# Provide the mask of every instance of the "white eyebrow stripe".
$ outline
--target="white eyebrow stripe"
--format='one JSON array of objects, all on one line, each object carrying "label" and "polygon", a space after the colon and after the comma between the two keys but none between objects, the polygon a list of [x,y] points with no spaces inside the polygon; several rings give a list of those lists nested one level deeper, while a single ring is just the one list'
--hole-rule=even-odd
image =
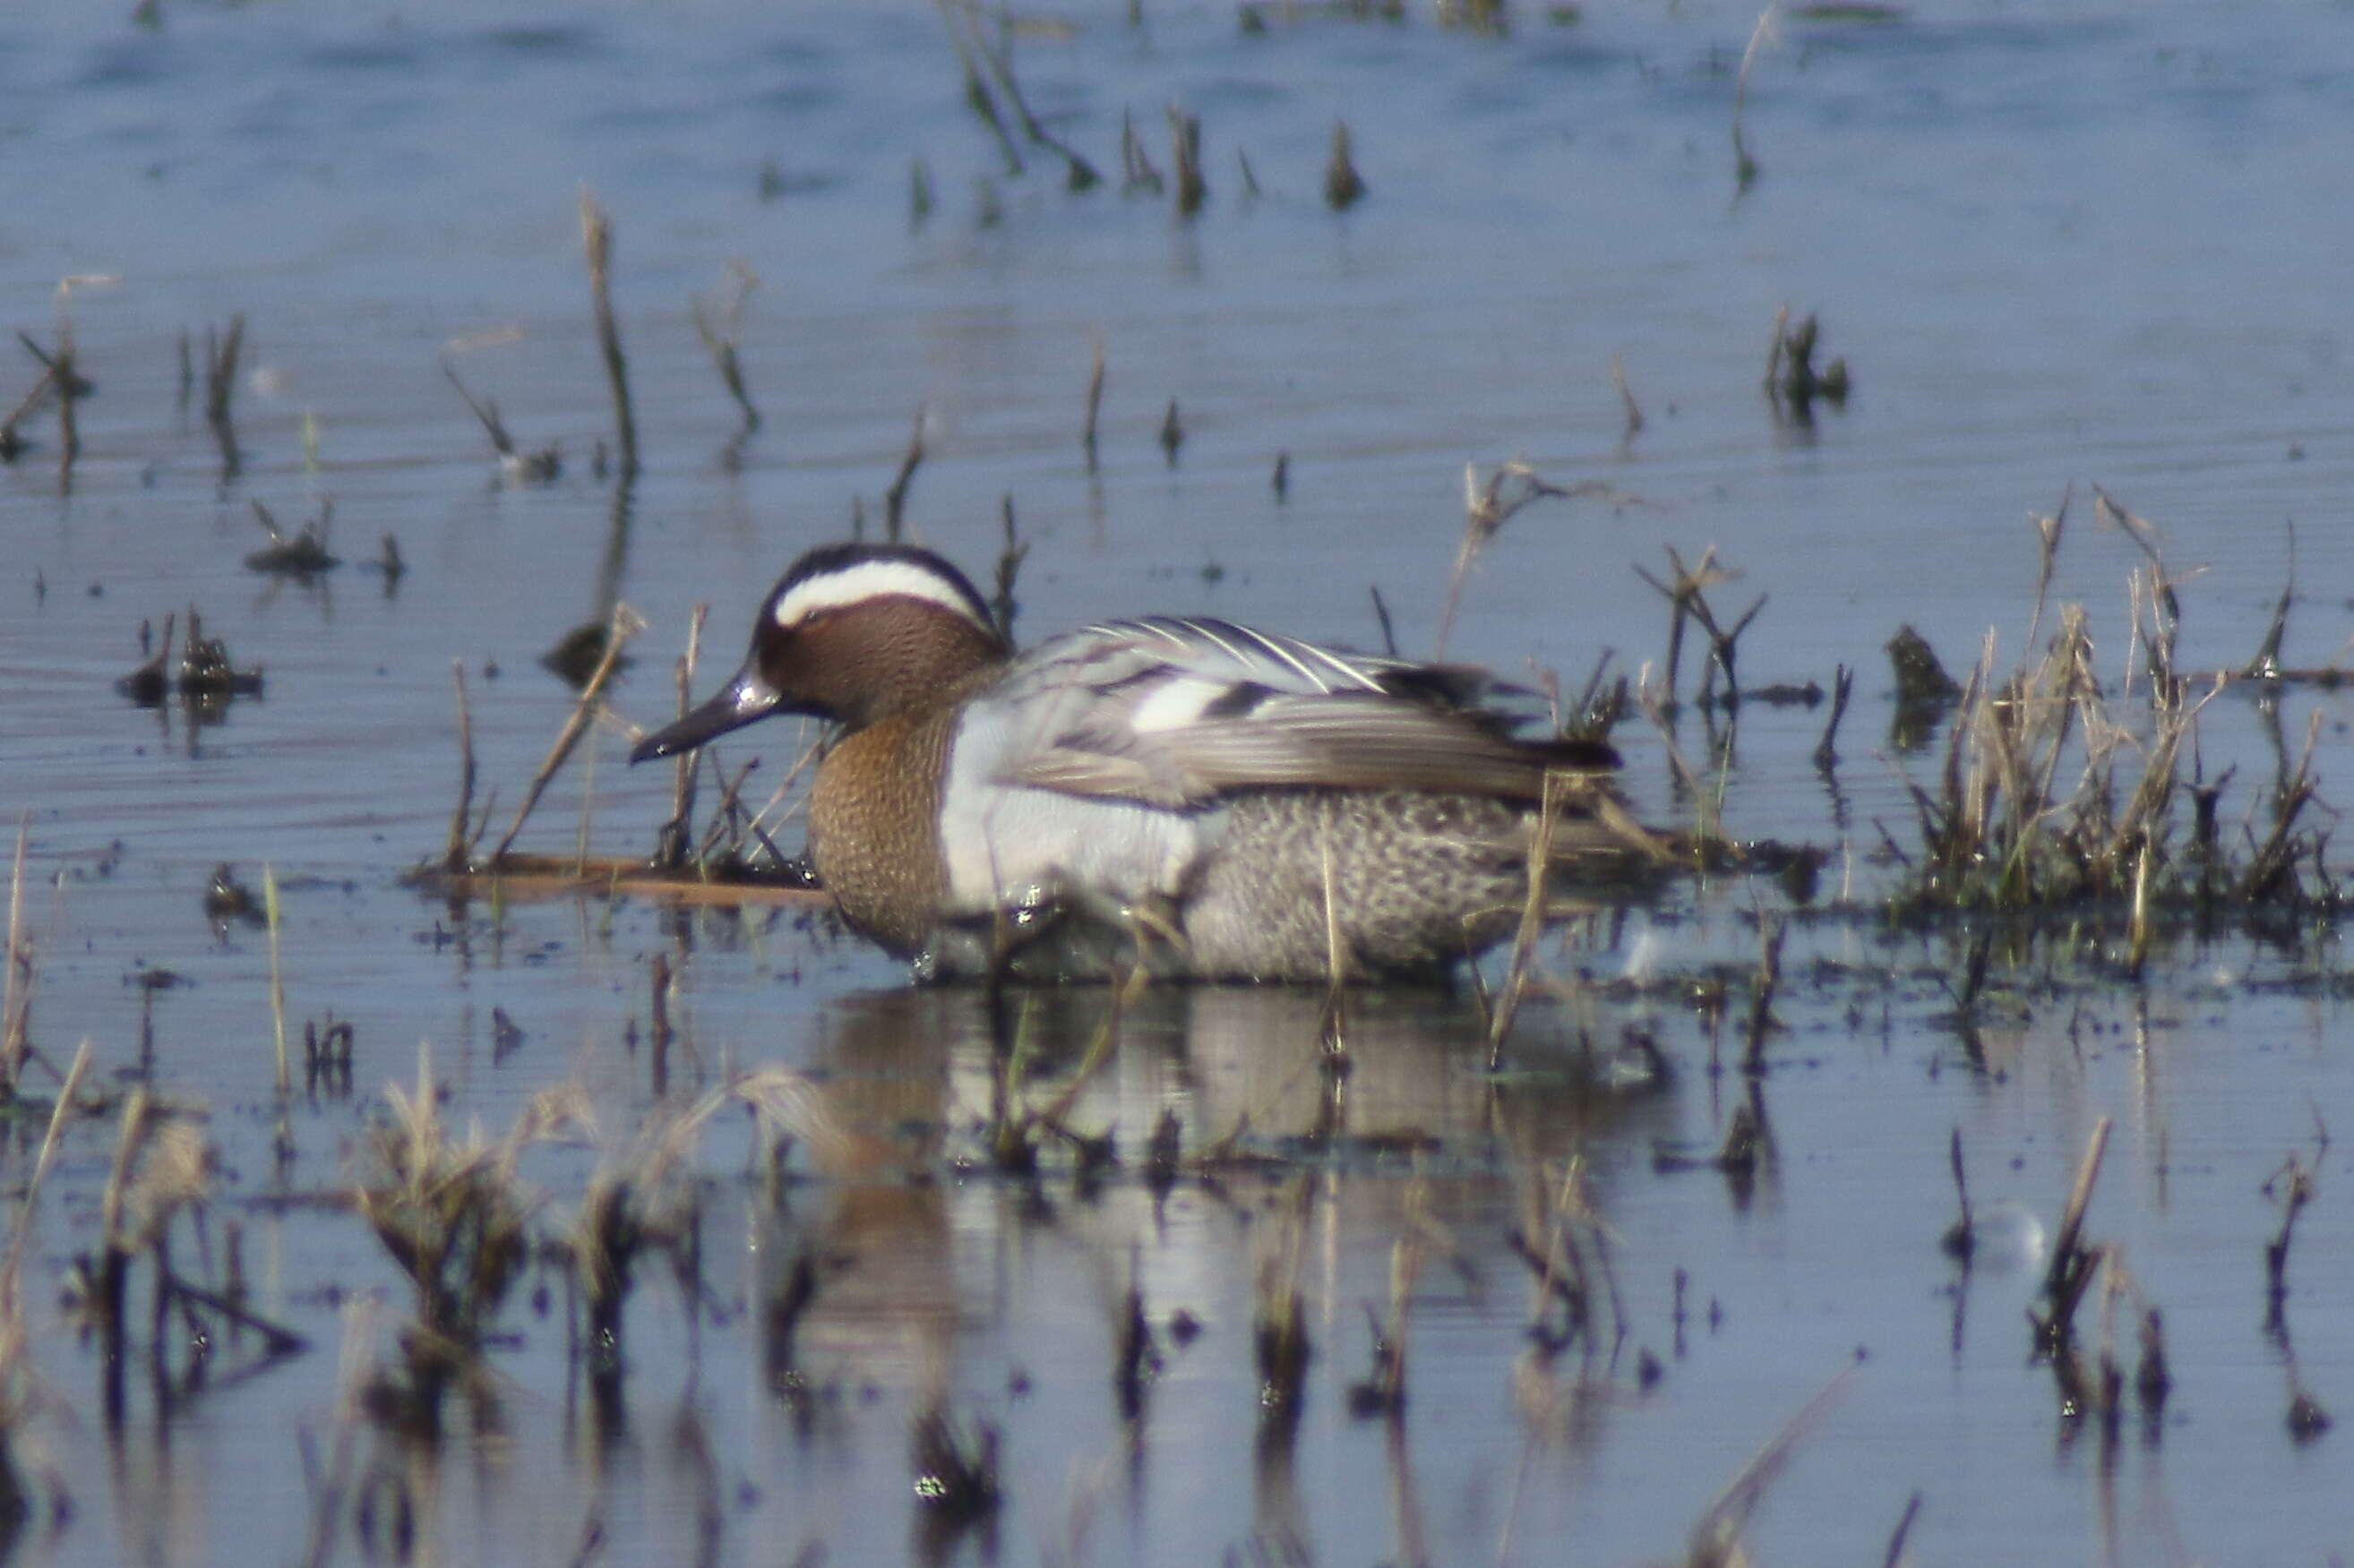
[{"label": "white eyebrow stripe", "polygon": [[776,601],[770,619],[780,628],[789,629],[820,612],[887,597],[909,597],[939,606],[994,634],[994,628],[982,620],[954,584],[919,565],[901,560],[868,560],[817,575],[793,586]]}]

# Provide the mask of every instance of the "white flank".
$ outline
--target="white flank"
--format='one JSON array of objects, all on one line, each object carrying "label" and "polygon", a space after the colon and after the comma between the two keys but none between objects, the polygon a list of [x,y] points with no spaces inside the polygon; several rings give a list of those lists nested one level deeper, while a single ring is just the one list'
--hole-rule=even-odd
[{"label": "white flank", "polygon": [[776,603],[771,618],[780,629],[790,629],[819,612],[888,597],[907,597],[936,604],[992,632],[954,585],[921,565],[901,560],[869,560],[807,579],[792,588]]},{"label": "white flank", "polygon": [[1164,682],[1133,709],[1129,716],[1129,727],[1138,733],[1151,733],[1181,729],[1196,723],[1214,702],[1232,689],[1233,683],[1227,681],[1177,678]]}]

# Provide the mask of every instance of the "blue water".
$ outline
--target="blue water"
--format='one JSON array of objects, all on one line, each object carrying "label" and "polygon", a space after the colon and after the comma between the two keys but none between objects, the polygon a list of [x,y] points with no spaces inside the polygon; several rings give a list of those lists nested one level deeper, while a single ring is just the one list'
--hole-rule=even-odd
[{"label": "blue water", "polygon": [[[843,1117],[921,1171],[972,1151],[988,1035],[972,997],[908,997],[894,965],[806,920],[424,902],[394,883],[440,844],[457,775],[451,679],[461,663],[500,828],[569,705],[537,656],[618,594],[651,626],[615,704],[645,723],[668,711],[691,606],[712,605],[706,661],[731,658],[767,582],[804,546],[870,524],[919,418],[928,452],[909,498],[914,535],[985,571],[1009,496],[1030,549],[1019,630],[1195,609],[1367,646],[1377,588],[1407,650],[1428,649],[1462,527],[1464,469],[1523,458],[1550,482],[1606,487],[1514,517],[1473,565],[1452,654],[1580,683],[1604,649],[1630,674],[1664,652],[1665,606],[1631,571],[1715,546],[1746,681],[1858,671],[1842,816],[1808,763],[1821,713],[1752,708],[1725,783],[1734,832],[1818,842],[1862,898],[1910,821],[1881,645],[1905,622],[1957,668],[2024,653],[2037,569],[2031,520],[2073,495],[2055,597],[2084,601],[2098,662],[2121,682],[2137,547],[2094,517],[2092,485],[2160,529],[2182,585],[2184,663],[2243,662],[2291,577],[2288,663],[2339,659],[2348,626],[2354,391],[2344,373],[2351,38],[2340,11],[2289,6],[1918,5],[1881,24],[1782,18],[1750,68],[1743,130],[1760,173],[1738,189],[1730,142],[1734,77],[1757,14],[1736,5],[1515,6],[1503,37],[1398,23],[1283,22],[1248,34],[1231,6],[1072,6],[1013,58],[1032,108],[1106,177],[1084,196],[1035,150],[1010,172],[963,103],[940,16],[921,5],[345,7],[171,4],[141,28],[128,8],[27,0],[0,15],[0,300],[9,326],[49,342],[60,283],[95,392],[69,488],[53,424],[0,476],[0,807],[29,817],[36,1044],[60,1063],[84,1035],[110,1081],[136,1063],[141,993],[125,982],[166,967],[195,983],[155,998],[158,1090],[209,1108],[217,1209],[246,1225],[260,1300],[322,1347],[170,1415],[96,1414],[94,1357],[52,1308],[74,1252],[88,1246],[111,1125],[78,1130],[44,1203],[28,1285],[37,1362],[63,1410],[27,1427],[77,1502],[45,1562],[301,1560],[312,1506],[293,1432],[325,1443],[337,1408],[330,1284],[406,1306],[393,1271],[347,1213],[265,1208],[281,1190],[341,1192],[387,1080],[413,1081],[419,1039],[451,1083],[452,1116],[503,1129],[538,1088],[573,1074],[603,1108],[609,1144],[650,1115],[647,962],[666,950],[683,971],[684,1033],[704,1081],[749,1063],[822,1073]],[[811,1432],[763,1387],[745,1312],[776,1244],[730,1121],[702,1143],[707,1267],[726,1309],[688,1355],[676,1289],[640,1290],[628,1422],[602,1442],[566,1402],[560,1287],[548,1318],[511,1307],[509,1435],[456,1440],[418,1488],[434,1556],[570,1562],[602,1517],[601,1562],[676,1562],[696,1538],[693,1423],[713,1448],[726,1560],[900,1561],[914,1536],[905,1438],[913,1411],[941,1393],[1004,1432],[1008,1561],[1207,1561],[1291,1542],[1332,1562],[1663,1560],[1740,1467],[1861,1346],[1871,1351],[1755,1517],[1758,1561],[1876,1560],[1914,1489],[1918,1560],[2316,1561],[2354,1538],[2331,1438],[2295,1445],[2283,1352],[2263,1331],[2261,1191],[2292,1148],[2322,1177],[2299,1224],[2289,1319],[2299,1375],[2341,1408],[2348,1226],[2315,1129],[2347,1103],[2340,1003],[2290,978],[2335,961],[2229,942],[2170,949],[2137,1033],[2133,993],[2042,991],[2035,965],[1999,969],[2005,1010],[1977,1073],[1944,1021],[1963,948],[1839,930],[1793,938],[1793,972],[1819,959],[1903,973],[1794,987],[1767,1090],[1780,1172],[1745,1208],[1706,1172],[1659,1175],[1654,1141],[1712,1150],[1738,1097],[1700,1013],[1586,990],[1538,1010],[1527,1078],[1493,1079],[1468,1009],[1424,998],[1363,1019],[1348,1127],[1437,1139],[1416,1197],[1402,1159],[1299,1160],[1314,1126],[1314,998],[1157,998],[1076,1113],[1133,1157],[1164,1106],[1194,1139],[1255,1139],[1312,1172],[1305,1277],[1321,1355],[1288,1474],[1253,1462],[1250,1287],[1276,1189],[1182,1185],[1157,1216],[1132,1180],[1097,1202],[814,1169],[793,1231],[862,1260],[822,1291],[812,1331],[850,1380]],[[1956,1349],[1946,1136],[1971,1149],[1973,1190],[2027,1238],[2054,1222],[2078,1150],[2099,1116],[2117,1120],[2094,1215],[2165,1314],[2180,1387],[2158,1442],[2069,1439],[2020,1325],[2032,1260],[1981,1267]],[[1502,1241],[1526,1185],[1583,1160],[1621,1285],[1630,1336],[1616,1363],[1527,1365],[1525,1271]],[[258,888],[266,861],[285,885],[289,1007],[355,1025],[351,1098],[297,1102],[291,1167],[275,1171],[268,944],[207,922],[202,892],[219,862]],[[143,622],[199,609],[269,691],[194,733],[111,691]],[[1747,968],[1767,890],[1739,884],[1551,956],[1557,974]],[[1414,1323],[1405,1443],[1342,1408],[1366,1335],[1360,1302],[1387,1299],[1390,1247],[1422,1204],[1470,1272],[1433,1251]],[[668,778],[624,773],[618,724],[558,782],[525,840],[551,853],[650,847]],[[593,189],[619,235],[614,271],[646,468],[626,494],[593,470],[611,417],[589,327],[578,202]],[[1129,1278],[1210,1331],[1175,1353],[1130,1451],[1108,1381],[1113,1308]],[[178,401],[179,343],[246,315],[239,473]],[[1816,314],[1856,394],[1793,423],[1759,389],[1776,309]],[[1208,205],[1192,220],[1118,187],[1123,113],[1165,175],[1167,108],[1201,116]],[[737,418],[697,340],[689,300],[758,277],[741,327],[757,434]],[[2201,722],[2209,776],[2241,767],[2227,821],[2274,775],[2263,715],[2235,696]],[[241,558],[333,500],[333,543],[352,562],[314,587],[270,583]],[[504,482],[445,374],[495,399],[520,441],[559,446],[545,486]],[[1648,1028],[1676,1071],[1663,1086],[1597,1091],[1583,1064]],[[2279,729],[2293,750],[2317,712],[2323,800],[2348,772],[2342,699],[2291,695]],[[1333,123],[1345,119],[1370,194],[1343,216],[1320,201]],[[1678,814],[1657,740],[1624,733],[1647,812]],[[578,1202],[589,1148],[540,1156],[551,1225]],[[1107,362],[1100,468],[1078,441],[1092,343]],[[356,565],[390,532],[410,567],[396,592]],[[783,727],[737,750],[772,779],[798,748]],[[1686,1354],[1674,1354],[1672,1281],[1690,1277]],[[1156,440],[1172,400],[1187,439],[1172,466]],[[1074,1054],[1095,1013],[1041,1021]],[[27,355],[0,379],[1,408],[38,373]],[[907,199],[919,159],[936,194],[917,222]]]}]

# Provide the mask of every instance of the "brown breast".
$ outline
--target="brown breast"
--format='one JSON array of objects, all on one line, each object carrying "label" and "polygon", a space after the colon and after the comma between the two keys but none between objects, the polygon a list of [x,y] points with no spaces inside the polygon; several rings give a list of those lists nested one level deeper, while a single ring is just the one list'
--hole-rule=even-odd
[{"label": "brown breast", "polygon": [[846,920],[875,942],[902,957],[920,948],[946,897],[947,874],[938,832],[949,742],[960,708],[946,704],[894,716],[847,735],[828,754],[812,781],[809,801],[811,852],[816,871]]}]

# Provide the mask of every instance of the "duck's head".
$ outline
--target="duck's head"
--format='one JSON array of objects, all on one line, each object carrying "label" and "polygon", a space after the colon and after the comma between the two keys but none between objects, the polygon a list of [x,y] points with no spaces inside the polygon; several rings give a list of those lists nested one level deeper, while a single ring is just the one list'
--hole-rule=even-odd
[{"label": "duck's head", "polygon": [[745,663],[716,694],[672,724],[645,736],[631,751],[631,762],[679,754],[773,713],[811,715],[856,729],[938,700],[940,694],[1009,656],[1010,649],[971,582],[951,564],[926,550],[905,546],[846,544],[812,549],[790,568],[763,603]]}]

